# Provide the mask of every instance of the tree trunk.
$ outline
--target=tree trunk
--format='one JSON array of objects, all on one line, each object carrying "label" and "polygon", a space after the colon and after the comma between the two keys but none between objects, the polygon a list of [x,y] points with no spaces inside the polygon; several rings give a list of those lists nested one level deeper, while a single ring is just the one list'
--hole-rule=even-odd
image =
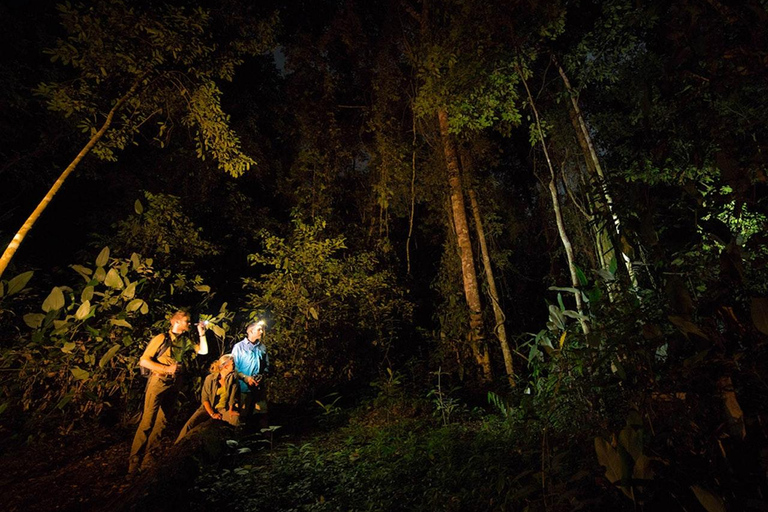
[{"label": "tree trunk", "polygon": [[581,317],[579,320],[584,334],[589,334],[589,328],[584,316],[584,311],[582,298],[579,289],[580,284],[577,276],[574,255],[572,246],[567,234],[561,212],[559,202],[556,186],[556,179],[554,169],[550,159],[539,117],[535,104],[522,71],[518,67],[518,73],[526,90],[532,112],[533,112],[537,130],[551,177],[548,188],[550,192],[556,219],[559,234],[566,253],[571,279],[572,287],[577,290],[574,296],[578,313]]},{"label": "tree trunk", "polygon": [[136,80],[128,92],[119,99],[108,113],[102,127],[96,132],[73,160],[62,173],[35,209],[15,235],[0,258],[0,278],[5,271],[19,246],[63,184],[66,179],[75,169],[83,158],[88,154],[109,128],[115,114],[135,92],[145,77],[143,76]]},{"label": "tree trunk", "polygon": [[492,268],[485,235],[480,214],[479,207],[474,189],[470,189],[469,192],[470,203],[480,243],[481,253],[484,268],[489,289],[489,293],[491,300],[496,324],[494,330],[499,341],[504,359],[505,367],[509,382],[512,387],[515,386],[513,362],[512,355],[507,338],[504,322],[505,322],[505,316],[500,306],[498,293]]},{"label": "tree trunk", "polygon": [[485,379],[491,379],[491,371],[489,357],[484,345],[484,332],[479,289],[474,264],[474,258],[470,239],[457,153],[454,143],[449,133],[447,112],[443,108],[437,112],[445,156],[454,228],[456,233],[459,256],[461,261],[463,284],[465,296],[469,308],[470,324],[470,342],[478,364],[482,369]]},{"label": "tree trunk", "polygon": [[[552,59],[558,70],[569,96],[571,104],[571,117],[576,133],[578,142],[584,154],[587,166],[598,178],[600,187],[612,224],[611,228],[604,228],[609,233],[598,232],[597,236],[603,239],[607,238],[611,246],[609,250],[617,260],[617,264],[625,268],[633,286],[637,286],[637,281],[632,266],[630,258],[621,251],[617,250],[621,229],[620,221],[615,211],[612,197],[608,188],[608,183],[595,149],[585,120],[578,103],[578,99],[565,72],[553,55]],[[598,240],[598,246],[604,244]],[[617,253],[623,257],[617,257]]]}]

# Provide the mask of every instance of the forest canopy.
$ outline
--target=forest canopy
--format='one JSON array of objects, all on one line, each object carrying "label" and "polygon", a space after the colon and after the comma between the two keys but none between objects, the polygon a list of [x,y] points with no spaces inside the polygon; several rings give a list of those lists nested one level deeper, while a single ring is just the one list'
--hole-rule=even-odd
[{"label": "forest canopy", "polygon": [[[210,323],[211,353],[192,362],[191,397],[210,363],[243,337],[248,321],[266,320],[272,369],[269,401],[307,408],[334,392],[354,403],[363,401],[407,415],[430,403],[437,426],[478,419],[473,414],[499,417],[505,433],[525,431],[530,449],[574,446],[566,464],[549,470],[564,481],[585,469],[600,478],[613,503],[743,510],[766,491],[767,453],[768,227],[766,148],[768,133],[768,7],[765,1],[560,0],[551,2],[431,0],[209,1],[111,1],[101,2],[11,2],[0,7],[4,55],[0,64],[0,317],[0,433],[12,440],[32,439],[51,424],[61,435],[107,421],[124,424],[142,405],[137,363],[150,337],[168,328],[168,316],[179,307]],[[571,510],[543,489],[515,501],[538,510]],[[680,485],[689,495],[680,499],[670,490]]]}]

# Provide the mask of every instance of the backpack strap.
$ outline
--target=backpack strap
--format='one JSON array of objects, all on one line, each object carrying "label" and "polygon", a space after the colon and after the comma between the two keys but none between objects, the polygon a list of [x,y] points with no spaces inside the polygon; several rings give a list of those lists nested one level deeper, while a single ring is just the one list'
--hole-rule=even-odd
[{"label": "backpack strap", "polygon": [[154,357],[155,362],[158,357],[164,353],[172,344],[172,341],[168,333],[169,332],[165,332],[163,336],[164,336],[163,341],[160,345]]}]

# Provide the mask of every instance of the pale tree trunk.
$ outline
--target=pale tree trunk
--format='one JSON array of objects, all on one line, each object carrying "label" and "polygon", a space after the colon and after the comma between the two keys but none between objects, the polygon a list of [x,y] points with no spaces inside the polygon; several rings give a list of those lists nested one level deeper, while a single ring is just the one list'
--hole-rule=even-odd
[{"label": "pale tree trunk", "polygon": [[472,210],[478,236],[480,242],[481,254],[493,310],[496,324],[494,330],[499,342],[503,356],[508,380],[511,386],[515,387],[514,372],[512,354],[506,335],[505,324],[505,317],[501,308],[490,258],[478,203],[474,189],[470,189],[469,192],[470,203]]},{"label": "pale tree trunk", "polygon": [[479,288],[474,265],[474,259],[469,231],[458,160],[456,148],[449,132],[447,112],[442,108],[438,113],[438,119],[446,162],[447,174],[450,193],[450,200],[454,226],[461,265],[464,291],[469,310],[470,322],[470,344],[478,364],[482,369],[485,379],[491,379],[491,368],[488,354],[484,346],[484,334],[482,312]]},{"label": "pale tree trunk", "polygon": [[567,260],[571,278],[572,287],[577,290],[574,294],[577,310],[580,316],[579,320],[584,334],[589,334],[589,328],[584,316],[583,302],[579,288],[579,282],[576,271],[575,260],[572,246],[567,234],[561,212],[559,202],[556,186],[556,179],[554,169],[550,159],[539,117],[534,101],[522,72],[518,67],[518,73],[526,90],[532,112],[533,112],[537,130],[550,174],[549,190],[551,195],[559,234],[566,253]]},{"label": "pale tree trunk", "polygon": [[412,109],[412,128],[413,132],[412,165],[412,173],[410,187],[410,203],[409,228],[406,243],[407,272],[410,276],[411,270],[411,261],[410,244],[413,232],[415,209],[415,190],[416,168],[416,144],[417,140],[416,125],[416,116]]},{"label": "pale tree trunk", "polygon": [[19,246],[68,177],[72,173],[83,158],[87,155],[106,132],[112,123],[115,114],[135,92],[145,77],[141,77],[132,86],[127,93],[120,98],[108,113],[102,126],[90,139],[74,159],[62,173],[41,201],[16,234],[0,258],[0,277],[4,273]]},{"label": "pale tree trunk", "polygon": [[[606,228],[609,233],[599,233],[598,237],[608,238],[612,246],[610,250],[616,258],[617,252],[623,258],[620,263],[626,268],[628,275],[633,286],[637,286],[637,281],[632,266],[631,259],[617,247],[621,231],[621,224],[615,209],[612,197],[608,188],[608,183],[599,158],[596,151],[583,115],[578,103],[578,98],[565,72],[553,55],[552,59],[558,70],[570,99],[572,111],[571,117],[579,143],[585,156],[587,166],[598,178],[600,187],[608,213],[613,224],[612,228]],[[598,240],[599,247],[605,243]]]}]

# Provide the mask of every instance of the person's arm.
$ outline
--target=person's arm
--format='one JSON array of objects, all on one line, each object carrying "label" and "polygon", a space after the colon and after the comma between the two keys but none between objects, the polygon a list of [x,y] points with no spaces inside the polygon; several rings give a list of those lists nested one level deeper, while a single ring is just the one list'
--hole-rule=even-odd
[{"label": "person's arm", "polygon": [[204,400],[206,401],[203,401],[203,406],[211,418],[219,420],[222,419],[222,415],[214,410],[211,404],[208,400]]},{"label": "person's arm", "polygon": [[161,334],[154,337],[147,346],[139,362],[140,366],[146,368],[155,373],[163,375],[174,375],[177,369],[177,364],[165,365],[156,361],[154,357],[164,340],[166,334]]},{"label": "person's arm", "polygon": [[237,381],[238,380],[235,375],[231,375],[232,378],[228,378],[226,382],[228,388],[227,392],[228,400],[227,409],[230,413],[235,414],[239,414],[239,411],[236,410],[236,405],[239,401],[240,387]]},{"label": "person's arm", "polygon": [[194,346],[195,352],[199,355],[208,355],[208,346],[206,336],[206,330],[203,324],[198,322],[197,326],[199,337],[199,343]]}]

